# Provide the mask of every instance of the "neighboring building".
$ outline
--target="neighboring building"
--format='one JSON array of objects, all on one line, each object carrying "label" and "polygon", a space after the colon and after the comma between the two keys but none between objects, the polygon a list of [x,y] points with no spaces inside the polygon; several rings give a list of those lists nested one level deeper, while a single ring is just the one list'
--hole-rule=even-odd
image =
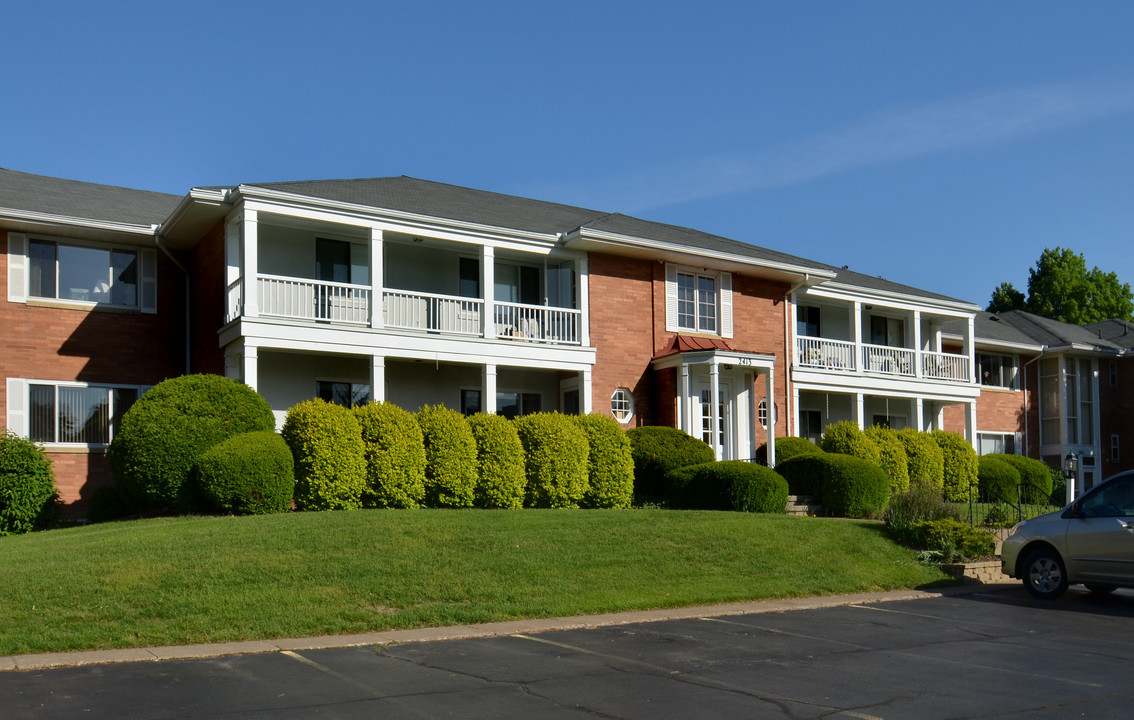
[{"label": "neighboring building", "polygon": [[[777,436],[817,437],[830,421],[956,430],[976,444],[992,433],[1011,434],[1017,453],[1028,444],[998,415],[986,426],[982,418],[985,397],[975,371],[983,341],[976,305],[741,242],[631,217],[402,177],[193,188],[184,198],[0,170],[0,228],[7,242],[2,273],[7,300],[0,312],[1,417],[12,430],[43,443],[55,461],[63,498],[73,504],[110,481],[105,454],[119,414],[149,385],[184,372],[225,373],[263,393],[281,423],[289,406],[316,395],[344,405],[384,399],[414,411],[426,403],[513,416],[545,410],[610,413],[626,427],[654,424],[675,426],[709,442],[719,458],[751,459]],[[1019,355],[1033,352],[1035,342],[1019,337]]]},{"label": "neighboring building", "polygon": [[1078,457],[1078,476],[1070,493],[1077,495],[1104,479],[1134,464],[1134,342],[1134,324],[1115,320],[1084,326],[1073,325],[1018,311],[995,315],[981,311],[975,319],[977,354],[981,391],[977,412],[978,452],[1008,452],[1038,458],[1058,468],[1069,453]]}]

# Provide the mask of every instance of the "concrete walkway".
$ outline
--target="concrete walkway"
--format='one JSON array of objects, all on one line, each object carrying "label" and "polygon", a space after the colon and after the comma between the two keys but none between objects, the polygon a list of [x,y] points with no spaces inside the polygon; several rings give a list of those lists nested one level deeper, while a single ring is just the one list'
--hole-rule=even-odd
[{"label": "concrete walkway", "polygon": [[760,613],[774,613],[799,610],[911,600],[978,592],[1019,586],[1006,584],[953,586],[930,591],[904,590],[818,597],[742,602],[713,605],[580,616],[510,621],[492,623],[277,640],[263,640],[193,645],[0,656],[0,672],[114,663],[141,662],[348,647],[516,635],[561,630],[583,629],[636,623]]}]

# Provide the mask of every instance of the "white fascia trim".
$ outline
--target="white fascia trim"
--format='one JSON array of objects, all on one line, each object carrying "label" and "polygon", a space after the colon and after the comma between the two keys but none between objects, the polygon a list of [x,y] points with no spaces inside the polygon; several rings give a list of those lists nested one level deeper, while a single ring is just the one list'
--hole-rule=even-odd
[{"label": "white fascia trim", "polygon": [[619,247],[626,247],[673,253],[695,259],[694,264],[699,264],[706,259],[757,267],[795,274],[820,280],[826,280],[836,276],[835,272],[819,268],[759,259],[744,255],[707,250],[683,245],[661,242],[644,238],[588,229],[580,229],[568,234],[566,242],[569,244],[576,240],[590,240]]},{"label": "white fascia trim", "polygon": [[287,206],[315,208],[353,215],[358,219],[367,223],[390,221],[405,223],[414,228],[429,227],[458,230],[479,237],[494,236],[501,240],[524,240],[544,245],[557,244],[560,237],[556,234],[540,233],[496,226],[485,225],[365,205],[320,199],[309,196],[271,190],[249,185],[241,185],[234,191],[246,199],[255,199]]},{"label": "white fascia trim", "polygon": [[1004,341],[999,341],[985,340],[977,336],[974,340],[975,346],[980,350],[1000,350],[1009,351],[1012,353],[1034,353],[1038,355],[1044,350],[1044,346]]},{"label": "white fascia trim", "polygon": [[91,219],[45,213],[0,208],[0,221],[25,222],[53,227],[68,228],[82,228],[110,232],[153,237],[155,233],[155,225],[141,225]]},{"label": "white fascia trim", "polygon": [[764,354],[718,349],[720,350],[697,350],[672,353],[663,357],[652,360],[651,363],[655,369],[662,369],[684,365],[704,364],[713,362],[714,358],[719,364],[732,364],[740,368],[746,369],[770,371],[774,369],[776,356]]},{"label": "white fascia trim", "polygon": [[970,317],[981,310],[980,306],[962,301],[952,302],[910,294],[868,289],[857,286],[834,282],[828,282],[808,291],[812,296],[851,302],[856,301],[881,305],[897,309],[921,309],[934,310],[938,314],[953,316],[960,318]]},{"label": "white fascia trim", "polygon": [[212,189],[192,188],[188,194],[182,199],[170,214],[158,227],[165,227],[175,223],[179,219],[195,205],[201,204],[222,207],[229,205],[228,201],[229,191],[225,189]]},{"label": "white fascia trim", "polygon": [[[980,386],[973,384],[960,384],[952,383],[941,387],[918,382],[917,387],[896,387],[885,382],[863,382],[860,377],[856,383],[839,382],[835,379],[826,383],[825,379],[799,378],[793,373],[792,386],[801,392],[819,392],[835,394],[853,394],[860,393],[871,396],[907,399],[920,399],[954,404],[971,401],[980,395]],[[954,391],[949,393],[948,388]],[[938,389],[942,392],[933,392]]]}]

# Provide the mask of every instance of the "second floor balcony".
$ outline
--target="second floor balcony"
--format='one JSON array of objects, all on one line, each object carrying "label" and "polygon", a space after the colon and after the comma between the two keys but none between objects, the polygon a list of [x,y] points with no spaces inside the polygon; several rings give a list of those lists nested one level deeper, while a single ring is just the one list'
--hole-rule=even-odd
[{"label": "second floor balcony", "polygon": [[813,337],[797,337],[795,344],[795,364],[797,368],[848,374],[866,374],[908,379],[924,379],[960,383],[969,383],[973,381],[969,357],[965,355]]}]

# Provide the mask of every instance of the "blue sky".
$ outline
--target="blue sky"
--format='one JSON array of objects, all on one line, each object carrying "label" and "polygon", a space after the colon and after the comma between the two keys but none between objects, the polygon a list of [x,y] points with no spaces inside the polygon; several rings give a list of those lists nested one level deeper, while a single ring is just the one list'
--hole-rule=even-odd
[{"label": "blue sky", "polygon": [[1028,272],[1045,247],[1067,246],[1127,283],[1134,278],[1134,2],[617,2],[324,2],[63,3],[44,0],[5,9],[6,45],[0,65],[0,166],[20,171],[182,194],[194,186],[290,180],[405,175],[628,214],[696,228],[981,304],[1001,280],[1025,290]]}]

